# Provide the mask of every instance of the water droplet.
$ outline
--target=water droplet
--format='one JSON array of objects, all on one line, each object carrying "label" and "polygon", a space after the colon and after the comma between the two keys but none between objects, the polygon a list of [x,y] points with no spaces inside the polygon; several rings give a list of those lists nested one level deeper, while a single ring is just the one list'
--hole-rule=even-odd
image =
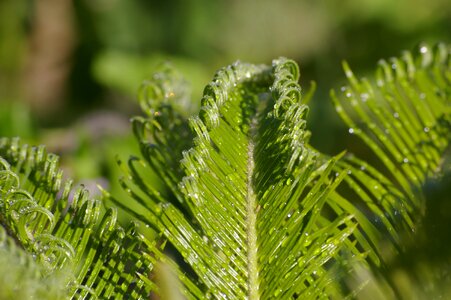
[{"label": "water droplet", "polygon": [[169,91],[165,94],[165,98],[167,99],[175,96],[175,93],[173,91]]},{"label": "water droplet", "polygon": [[351,134],[355,133],[354,132],[354,129],[353,128],[349,128],[348,132]]},{"label": "water droplet", "polygon": [[360,96],[361,100],[364,102],[366,102],[367,101],[369,97],[368,93],[362,93]]},{"label": "water droplet", "polygon": [[426,46],[422,46],[420,49],[420,53],[424,53],[423,54],[428,52],[428,48]]},{"label": "water droplet", "polygon": [[424,93],[420,93],[419,97],[421,98],[419,99],[425,99],[426,98],[426,94]]},{"label": "water droplet", "polygon": [[335,177],[338,177],[339,175],[339,173],[337,171],[335,174]]},{"label": "water droplet", "polygon": [[342,86],[341,89],[342,93],[343,92],[347,90],[347,87],[346,86]]},{"label": "water droplet", "polygon": [[394,71],[397,67],[395,63],[394,62],[391,66],[391,67]]},{"label": "water droplet", "polygon": [[408,163],[409,162],[408,158],[404,158],[403,161],[403,163]]},{"label": "water droplet", "polygon": [[428,133],[430,131],[429,127],[424,127],[423,131],[426,133]]},{"label": "water droplet", "polygon": [[399,115],[396,111],[394,114],[393,112],[393,117],[397,119],[398,117],[399,119]]},{"label": "water droplet", "polygon": [[366,169],[365,166],[361,166],[360,169],[360,170],[364,171]]},{"label": "water droplet", "polygon": [[351,169],[350,171],[349,169],[347,172],[348,175],[351,175],[352,173]]},{"label": "water droplet", "polygon": [[347,98],[349,98],[353,95],[349,92],[347,92],[346,95]]},{"label": "water droplet", "polygon": [[301,258],[298,260],[298,265],[301,267],[305,265],[306,261],[305,259]]}]

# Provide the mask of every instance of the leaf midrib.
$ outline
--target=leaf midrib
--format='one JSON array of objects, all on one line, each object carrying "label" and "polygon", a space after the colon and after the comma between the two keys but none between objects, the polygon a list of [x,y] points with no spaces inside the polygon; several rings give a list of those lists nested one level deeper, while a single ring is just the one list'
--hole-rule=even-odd
[{"label": "leaf midrib", "polygon": [[249,141],[247,149],[247,179],[246,183],[247,187],[246,200],[246,210],[247,214],[246,221],[247,245],[248,291],[248,299],[253,300],[260,299],[259,291],[258,268],[257,239],[257,200],[254,185],[253,176],[255,167],[254,156],[254,143],[257,125],[257,120],[255,115],[251,122],[251,125],[249,133]]}]

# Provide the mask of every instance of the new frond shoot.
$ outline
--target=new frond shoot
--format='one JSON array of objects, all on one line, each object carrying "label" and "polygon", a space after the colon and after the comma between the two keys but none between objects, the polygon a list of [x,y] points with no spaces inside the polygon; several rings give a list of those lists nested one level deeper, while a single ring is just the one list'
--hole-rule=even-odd
[{"label": "new frond shoot", "polygon": [[358,295],[366,287],[362,281],[349,285],[349,276],[358,277],[365,270],[384,269],[392,258],[403,251],[405,235],[413,235],[423,215],[426,205],[422,189],[426,179],[442,172],[441,163],[450,140],[449,69],[449,49],[440,44],[434,51],[423,46],[416,57],[407,52],[399,59],[380,62],[375,85],[366,79],[358,80],[346,63],[344,67],[350,86],[341,89],[341,96],[331,92],[337,111],[349,128],[349,133],[359,136],[381,162],[373,166],[349,153],[330,157],[316,151],[309,143],[310,132],[306,130],[307,105],[311,92],[304,93],[298,84],[299,70],[295,62],[284,58],[274,60],[272,66],[254,65],[239,62],[219,70],[204,91],[199,115],[186,119],[164,95],[174,95],[167,83],[157,82],[143,87],[152,91],[140,100],[148,116],[134,119],[135,134],[141,146],[142,158],[139,162],[153,169],[164,181],[170,193],[165,198],[135,170],[135,161],[130,162],[130,179],[125,185],[146,212],[134,215],[160,233],[163,240],[175,248],[186,264],[173,264],[187,297],[227,298],[248,299],[341,297]]},{"label": "new frond shoot", "polygon": [[[374,79],[358,79],[347,64],[343,65],[349,85],[330,93],[336,110],[352,134],[358,137],[374,154],[374,164],[352,154],[352,149],[329,156],[315,149],[309,142],[311,134],[306,128],[312,90],[305,92],[298,84],[300,73],[297,63],[285,58],[275,59],[270,66],[237,62],[219,70],[204,90],[199,113],[186,118],[187,89],[185,81],[170,68],[165,68],[143,84],[139,98],[145,115],[132,119],[132,128],[141,149],[141,156],[133,156],[123,165],[124,175],[119,182],[136,202],[132,207],[106,190],[101,199],[92,199],[83,187],[74,189],[71,181],[64,180],[55,156],[47,153],[43,147],[29,147],[14,139],[0,139],[0,250],[13,264],[11,278],[23,278],[27,285],[23,295],[41,295],[43,287],[52,286],[48,297],[82,299],[107,298],[148,299],[154,296],[196,299],[341,299],[345,297],[365,299],[369,294],[396,299],[410,287],[424,293],[406,272],[397,277],[403,269],[392,262],[401,255],[412,252],[411,245],[418,237],[418,232],[430,232],[428,226],[422,226],[424,217],[431,218],[426,184],[435,179],[447,183],[444,174],[450,170],[447,155],[451,134],[450,79],[449,46],[439,45],[434,50],[422,45],[417,54],[404,53],[401,58],[380,61]],[[450,265],[448,255],[445,266],[411,265],[430,288],[432,278]],[[118,224],[115,208],[105,208],[106,199],[133,216],[134,222],[124,228]],[[2,275],[0,297],[8,297],[18,289],[14,282]],[[142,223],[155,232],[155,239],[146,238],[139,232],[138,223]],[[149,179],[149,171],[161,178],[158,184]]]}]

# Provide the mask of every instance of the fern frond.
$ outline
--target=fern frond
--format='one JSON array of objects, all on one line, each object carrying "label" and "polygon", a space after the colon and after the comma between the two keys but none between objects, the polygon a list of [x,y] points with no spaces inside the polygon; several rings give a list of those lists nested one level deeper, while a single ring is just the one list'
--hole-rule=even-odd
[{"label": "fern frond", "polygon": [[[192,142],[183,139],[167,125],[173,122],[174,112],[168,105],[153,108],[146,118],[135,119],[135,129],[145,161],[166,181],[175,198],[165,198],[150,186],[146,185],[134,162],[145,163],[134,157],[129,163],[129,173],[124,183],[127,189],[146,210],[144,214],[134,212],[136,216],[154,228],[177,249],[194,274],[179,276],[185,290],[199,297],[237,298],[306,297],[314,295],[341,295],[339,271],[327,265],[339,260],[341,255],[356,255],[363,258],[367,254],[356,245],[362,243],[368,244],[364,235],[353,235],[357,225],[355,217],[341,209],[339,215],[326,213],[334,207],[329,204],[331,195],[346,175],[346,170],[336,173],[333,169],[340,156],[323,162],[317,152],[308,146],[309,133],[305,128],[308,109],[301,99],[301,90],[298,84],[299,72],[297,65],[289,59],[275,60],[272,67],[236,63],[219,71],[212,82],[205,89],[199,115],[186,120],[178,118],[177,124],[189,124],[194,135]],[[151,95],[165,95],[164,86],[156,84],[151,87],[162,90]],[[168,153],[189,147],[175,156]],[[184,273],[183,267],[175,266],[179,275]],[[174,157],[181,157],[180,166]]]},{"label": "fern frond", "polygon": [[[237,63],[220,70],[204,91],[199,115],[186,120],[169,102],[152,98],[170,94],[173,88],[158,81],[150,84],[152,99],[141,99],[148,117],[135,119],[134,126],[144,159],[133,158],[129,162],[128,175],[122,184],[145,209],[138,213],[124,207],[161,234],[162,240],[172,245],[187,264],[178,266],[171,261],[188,297],[245,298],[338,297],[358,295],[358,289],[347,291],[343,279],[346,272],[354,272],[351,263],[368,270],[369,265],[383,268],[391,256],[402,251],[405,232],[413,231],[424,210],[421,189],[426,179],[438,172],[450,136],[449,93],[449,51],[440,45],[433,60],[429,58],[430,50],[422,49],[422,57],[416,61],[407,52],[402,61],[394,58],[391,69],[382,61],[378,76],[378,88],[373,87],[367,80],[358,81],[345,63],[345,70],[351,86],[342,89],[343,97],[332,96],[339,113],[350,128],[349,132],[359,136],[372,149],[384,166],[373,166],[349,154],[329,158],[309,146],[309,133],[305,128],[308,107],[303,102],[298,81],[300,71],[294,62],[284,59],[275,60],[272,67]],[[145,182],[142,172],[149,165],[166,183],[171,193],[164,195]],[[156,258],[166,260],[160,253]],[[186,131],[190,126],[192,135]]]},{"label": "fern frond", "polygon": [[451,139],[451,108],[449,94],[450,73],[449,64],[449,48],[442,44],[433,51],[425,45],[421,46],[417,57],[413,57],[409,52],[405,52],[401,59],[393,58],[388,62],[381,60],[376,75],[376,86],[364,78],[359,80],[354,76],[348,65],[344,63],[344,69],[351,86],[341,88],[341,97],[337,97],[336,93],[332,90],[332,97],[338,113],[349,127],[349,132],[360,138],[373,151],[381,164],[372,166],[354,157],[350,157],[340,165],[352,171],[352,175],[346,179],[349,185],[369,207],[377,220],[383,224],[395,240],[399,243],[398,233],[415,231],[419,219],[424,213],[425,207],[423,187],[428,178],[433,178],[443,173],[441,166],[445,153]]},{"label": "fern frond", "polygon": [[62,173],[58,168],[58,157],[47,153],[43,147],[32,147],[21,145],[17,139],[0,139],[0,220],[2,227],[2,232],[6,231],[9,239],[14,239],[18,245],[35,258],[30,264],[37,265],[45,271],[42,276],[41,285],[45,278],[63,270],[71,275],[61,288],[69,298],[103,298],[128,296],[134,299],[148,296],[152,288],[151,282],[145,279],[152,268],[149,258],[142,255],[145,245],[141,236],[137,233],[135,223],[125,229],[121,228],[116,222],[116,211],[112,208],[103,213],[100,201],[90,198],[86,190],[82,188],[72,189],[72,181],[63,181]]}]

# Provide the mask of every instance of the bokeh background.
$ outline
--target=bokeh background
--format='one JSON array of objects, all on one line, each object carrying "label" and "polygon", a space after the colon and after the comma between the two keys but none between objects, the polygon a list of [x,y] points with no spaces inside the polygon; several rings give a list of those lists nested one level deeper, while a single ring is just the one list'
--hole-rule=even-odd
[{"label": "bokeh background", "polygon": [[185,75],[192,88],[192,112],[198,107],[203,87],[210,81],[216,69],[238,60],[256,63],[270,63],[273,58],[284,56],[295,59],[301,67],[301,85],[307,89],[313,79],[318,85],[308,120],[314,146],[330,154],[336,154],[353,142],[343,134],[346,130],[336,115],[329,99],[329,90],[345,83],[341,65],[341,60],[347,60],[357,75],[369,77],[379,59],[399,55],[403,49],[412,49],[421,42],[433,44],[439,41],[449,42],[451,25],[451,6],[448,0],[303,0],[218,0],[172,0],[0,0],[0,136],[19,136],[27,143],[47,145],[49,150],[59,154],[67,175],[89,187],[99,183],[121,196],[121,190],[117,182],[120,172],[116,162],[117,158],[124,160],[138,149],[130,131],[129,118],[140,113],[137,99],[137,92],[142,81],[150,76],[159,64],[168,61]]}]

